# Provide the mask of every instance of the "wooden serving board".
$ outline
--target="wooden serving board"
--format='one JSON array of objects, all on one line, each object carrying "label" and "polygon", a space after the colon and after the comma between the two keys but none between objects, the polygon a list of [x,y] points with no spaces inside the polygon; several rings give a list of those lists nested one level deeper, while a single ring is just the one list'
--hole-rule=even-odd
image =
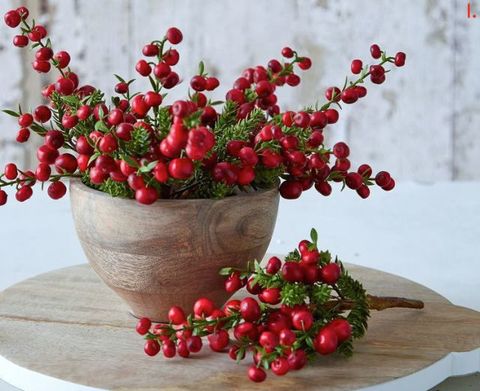
[{"label": "wooden serving board", "polygon": [[358,266],[346,265],[354,276],[362,281],[371,294],[403,296],[425,300],[425,310],[394,309],[373,313],[366,337],[355,343],[356,353],[350,360],[339,356],[322,357],[301,371],[293,371],[280,378],[270,373],[266,382],[259,384],[252,383],[246,378],[247,363],[236,364],[225,355],[214,354],[206,347],[199,353],[188,359],[176,358],[168,360],[159,355],[151,359],[143,353],[143,339],[135,333],[136,319],[129,315],[127,307],[107,288],[86,264],[53,271],[22,282],[0,293],[0,376],[6,381],[25,390],[83,390],[98,389],[121,390],[179,390],[183,389],[208,390],[220,389],[237,390],[290,390],[294,388],[336,391],[361,389],[378,390],[425,390],[450,376],[475,372],[480,369],[480,313],[452,305],[448,300],[427,288],[397,276]]}]

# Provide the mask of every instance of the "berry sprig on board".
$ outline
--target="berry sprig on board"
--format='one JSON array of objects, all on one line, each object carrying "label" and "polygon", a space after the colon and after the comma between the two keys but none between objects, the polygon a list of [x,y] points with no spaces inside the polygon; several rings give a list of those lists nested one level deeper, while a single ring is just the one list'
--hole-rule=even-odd
[{"label": "berry sprig on board", "polygon": [[317,233],[312,228],[310,241],[304,240],[299,243],[298,248],[287,255],[283,261],[276,257],[270,258],[263,268],[257,261],[248,264],[246,270],[226,267],[219,274],[226,276],[225,290],[232,295],[244,286],[250,295],[242,299],[231,299],[219,309],[209,298],[201,297],[193,304],[193,313],[187,315],[182,307],[173,306],[166,315],[168,322],[154,324],[147,318],[140,319],[136,328],[137,332],[147,338],[143,349],[148,356],[155,356],[161,351],[167,359],[177,355],[186,358],[202,349],[204,336],[211,351],[228,353],[230,358],[239,362],[247,357],[254,362],[248,366],[248,376],[253,382],[265,381],[267,369],[279,377],[292,370],[299,370],[307,364],[308,359],[338,353],[349,356],[353,353],[353,341],[365,334],[370,311],[398,307],[423,309],[423,301],[394,297],[380,297],[367,294],[361,283],[350,276],[341,262],[327,251],[319,251],[317,243]]},{"label": "berry sprig on board", "polygon": [[20,33],[12,39],[16,47],[30,47],[35,50],[34,70],[40,73],[58,72],[57,80],[41,90],[46,103],[28,111],[21,109],[4,111],[18,119],[17,142],[27,142],[32,132],[44,138],[44,144],[37,149],[38,166],[33,170],[21,170],[13,163],[8,164],[0,175],[0,206],[8,202],[4,187],[15,187],[15,199],[22,202],[30,198],[35,184],[48,185],[48,195],[57,200],[66,194],[65,178],[78,177],[87,185],[114,196],[134,198],[141,204],[151,204],[159,198],[222,198],[240,192],[279,186],[281,197],[295,199],[312,187],[326,197],[332,192],[331,182],[336,182],[355,191],[364,199],[370,195],[370,186],[375,184],[388,191],[394,188],[395,182],[388,172],[380,171],[375,174],[367,163],[352,170],[347,143],[339,142],[329,149],[324,143],[324,132],[338,121],[340,105],[353,103],[367,95],[366,81],[381,85],[386,79],[387,65],[404,66],[405,54],[401,52],[391,57],[376,44],[371,46],[372,65],[365,64],[358,58],[351,63],[352,79],[346,78],[343,87],[329,87],[325,93],[326,102],[297,111],[282,110],[277,101],[276,91],[283,86],[296,87],[301,81],[300,73],[312,67],[312,60],[287,47],[283,48],[281,60],[271,59],[266,66],[260,65],[246,69],[227,92],[224,101],[212,101],[208,94],[219,87],[219,80],[208,73],[202,61],[197,72],[191,79],[188,97],[167,104],[167,92],[179,84],[181,79],[175,69],[181,55],[174,46],[182,43],[182,32],[175,27],[169,28],[163,38],[146,44],[142,51],[144,58],[137,62],[135,68],[139,76],[149,79],[150,89],[144,92],[134,91],[134,81],[117,76],[116,95],[109,99],[95,86],[81,84],[78,76],[70,67],[71,57],[67,51],[54,51],[46,28],[29,19],[29,9],[22,7],[5,13],[4,22],[11,28],[20,27]]}]

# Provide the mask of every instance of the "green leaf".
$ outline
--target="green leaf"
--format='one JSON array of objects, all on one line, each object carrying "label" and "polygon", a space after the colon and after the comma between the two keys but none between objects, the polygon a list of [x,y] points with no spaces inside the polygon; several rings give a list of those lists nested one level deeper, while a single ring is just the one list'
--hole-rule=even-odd
[{"label": "green leaf", "polygon": [[126,82],[123,78],[116,74],[114,74],[115,78],[120,82],[122,83],[126,83]]},{"label": "green leaf", "polygon": [[145,166],[140,167],[140,172],[144,173],[148,173],[152,171],[156,165],[157,165],[158,161],[153,161],[151,162]]},{"label": "green leaf", "polygon": [[312,227],[310,234],[310,238],[311,236],[312,241],[315,245],[316,247],[317,245],[318,239],[318,235],[317,231],[313,228]]},{"label": "green leaf", "polygon": [[200,75],[204,75],[205,67],[204,62],[202,61],[200,61],[198,69],[198,74]]},{"label": "green leaf", "polygon": [[103,131],[101,132],[105,133],[109,131],[109,129],[106,125],[102,120],[100,120],[95,123],[95,130],[99,131]]},{"label": "green leaf", "polygon": [[229,267],[227,267],[220,269],[219,274],[219,275],[224,276],[230,276],[232,273],[233,272],[233,268]]},{"label": "green leaf", "polygon": [[101,153],[97,152],[93,154],[90,158],[87,165],[88,166],[100,156],[100,154]]},{"label": "green leaf", "polygon": [[20,114],[12,110],[4,109],[6,110],[1,110],[5,113],[11,116],[15,117],[19,117],[20,115]]},{"label": "green leaf", "polygon": [[138,168],[140,167],[137,161],[131,157],[127,155],[120,155],[120,158],[126,162],[129,166],[134,168]]}]

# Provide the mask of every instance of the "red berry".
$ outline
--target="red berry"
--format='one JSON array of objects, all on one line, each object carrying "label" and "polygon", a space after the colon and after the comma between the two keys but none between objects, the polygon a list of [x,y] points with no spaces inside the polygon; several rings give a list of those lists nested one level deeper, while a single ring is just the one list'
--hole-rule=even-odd
[{"label": "red berry", "polygon": [[170,66],[173,66],[177,64],[179,60],[179,55],[178,51],[174,49],[170,49],[165,53],[163,57],[163,61]]},{"label": "red berry", "polygon": [[135,68],[138,73],[142,76],[146,77],[146,76],[150,75],[150,74],[152,70],[150,65],[144,60],[139,60],[137,63]]},{"label": "red berry", "polygon": [[372,78],[380,78],[384,76],[385,74],[385,69],[380,65],[372,65],[369,70]]},{"label": "red berry", "polygon": [[274,89],[274,87],[269,81],[265,80],[260,80],[257,84],[255,88],[255,91],[259,97],[266,97],[273,93]]},{"label": "red berry", "polygon": [[89,173],[90,181],[94,184],[99,185],[103,183],[107,178],[109,174],[106,172],[97,167],[92,167],[94,168],[91,168]]},{"label": "red berry", "polygon": [[53,52],[51,48],[47,47],[43,47],[39,49],[38,49],[36,53],[35,54],[35,58],[40,61],[49,61],[53,56]]},{"label": "red berry", "polygon": [[177,85],[179,81],[179,77],[177,73],[173,72],[171,72],[168,76],[163,79],[162,80],[162,84],[164,88],[169,89],[170,89]]},{"label": "red berry", "polygon": [[245,349],[244,349],[241,351],[238,345],[232,345],[229,350],[228,353],[229,357],[233,360],[243,360],[245,357]]},{"label": "red berry", "polygon": [[153,71],[155,76],[160,79],[162,79],[166,77],[171,73],[171,69],[169,65],[164,62],[161,62],[155,66]]},{"label": "red berry", "polygon": [[78,165],[76,158],[71,154],[69,153],[65,153],[58,156],[55,161],[55,165],[57,172],[61,174],[68,173],[73,173],[77,170]]},{"label": "red berry", "polygon": [[343,159],[349,156],[350,152],[349,148],[347,144],[343,142],[339,142],[335,144],[333,148],[333,153],[337,158],[342,159]]},{"label": "red berry", "polygon": [[254,283],[254,277],[250,277],[247,282],[247,283],[246,287],[248,292],[254,295],[259,295],[257,294],[261,293],[263,288],[257,283]]},{"label": "red berry", "polygon": [[294,87],[300,84],[301,80],[299,76],[295,74],[292,73],[292,74],[287,75],[285,80],[288,85]]},{"label": "red berry", "polygon": [[266,378],[266,373],[263,369],[256,366],[257,365],[253,365],[249,367],[248,372],[248,376],[251,381],[259,383],[259,382],[263,382]]},{"label": "red berry", "polygon": [[214,351],[217,352],[222,352],[227,346],[229,342],[229,337],[228,332],[222,329],[216,331],[208,336],[209,347]]},{"label": "red berry", "polygon": [[142,52],[143,55],[149,57],[153,57],[158,55],[159,53],[159,49],[157,45],[153,44],[148,44],[143,47]]},{"label": "red berry", "polygon": [[375,181],[378,186],[383,187],[387,186],[390,182],[391,181],[391,177],[389,173],[385,171],[379,171],[375,177]]},{"label": "red berry", "polygon": [[162,350],[164,357],[169,358],[171,358],[175,356],[176,354],[176,347],[173,341],[169,340],[165,340],[167,341],[164,341],[162,346]]},{"label": "red berry", "polygon": [[319,353],[323,355],[327,355],[335,352],[337,348],[338,344],[338,338],[334,330],[329,327],[325,327],[320,330],[314,340],[314,344],[315,350]]},{"label": "red berry", "polygon": [[282,268],[282,276],[285,281],[292,282],[301,282],[303,279],[303,272],[301,266],[296,262],[287,261],[289,262],[285,262]]},{"label": "red berry", "polygon": [[363,86],[358,86],[354,87],[354,90],[357,94],[358,98],[362,98],[366,96],[367,94],[367,89]]},{"label": "red berry", "polygon": [[370,194],[370,190],[368,186],[364,184],[362,184],[356,191],[359,196],[364,199],[368,198]]},{"label": "red berry", "polygon": [[282,376],[286,374],[289,371],[290,367],[288,360],[286,357],[279,357],[277,358],[271,362],[270,366],[271,370],[274,374],[278,376]]},{"label": "red berry", "polygon": [[310,115],[310,123],[309,125],[313,128],[317,128],[322,129],[327,125],[328,121],[327,117],[325,113],[321,111],[316,111]]},{"label": "red berry", "polygon": [[345,178],[345,182],[348,187],[354,190],[356,190],[362,186],[363,184],[363,179],[361,175],[355,172],[349,172]]},{"label": "red berry", "polygon": [[275,305],[281,302],[281,290],[278,288],[271,287],[273,288],[267,288],[262,291],[259,295],[259,299],[264,303],[270,304],[271,305]]},{"label": "red berry", "polygon": [[38,181],[44,182],[47,181],[50,177],[51,173],[51,169],[49,165],[45,163],[39,163],[36,170],[35,175]]},{"label": "red berry", "polygon": [[27,113],[19,116],[18,120],[18,124],[22,127],[28,127],[31,125],[32,125],[34,119],[32,115],[28,113]]},{"label": "red berry", "polygon": [[308,310],[298,310],[300,311],[295,311],[292,317],[292,323],[294,328],[298,330],[302,330],[306,331],[310,329],[312,326],[314,321],[312,313]]},{"label": "red berry", "polygon": [[297,349],[297,350],[291,352],[287,358],[289,365],[290,369],[296,370],[300,370],[301,369],[306,365],[307,361],[307,357],[306,353],[302,350],[301,349]]},{"label": "red berry", "polygon": [[189,357],[190,353],[190,352],[187,346],[187,342],[183,339],[179,339],[177,343],[177,351],[179,356],[185,358]]},{"label": "red berry", "polygon": [[146,335],[149,330],[151,326],[151,322],[150,319],[146,318],[142,318],[137,322],[136,329],[137,333],[138,333],[141,335]]},{"label": "red berry", "polygon": [[106,135],[102,137],[99,143],[99,148],[101,152],[106,153],[111,153],[118,149],[118,144],[116,138],[111,134],[106,134]]},{"label": "red berry", "polygon": [[168,178],[168,168],[166,164],[162,162],[158,162],[154,168],[153,170],[153,174],[155,178],[158,182],[163,183],[167,182]]},{"label": "red berry", "polygon": [[329,196],[331,194],[332,190],[331,185],[327,182],[317,182],[315,185],[316,190],[321,194],[325,196]]},{"label": "red berry", "polygon": [[199,75],[197,75],[192,78],[190,82],[191,87],[196,91],[204,91],[206,87],[206,81],[204,77]]},{"label": "red berry", "polygon": [[339,102],[341,97],[341,92],[339,88],[337,87],[330,87],[326,90],[325,95],[325,96],[328,101]]},{"label": "red berry", "polygon": [[328,124],[332,124],[337,122],[339,117],[339,114],[337,110],[335,109],[327,109],[325,112],[325,114],[327,118]]},{"label": "red berry", "polygon": [[13,39],[13,45],[17,47],[25,47],[28,45],[29,41],[28,37],[24,35],[16,35]]},{"label": "red berry", "polygon": [[169,162],[168,169],[170,176],[176,179],[183,179],[181,180],[188,179],[192,175],[194,170],[194,166],[192,160],[188,158],[176,158]]},{"label": "red berry", "polygon": [[288,329],[283,329],[279,334],[279,341],[281,345],[286,346],[292,346],[296,340],[296,335],[292,330]]},{"label": "red berry", "polygon": [[124,121],[124,116],[123,111],[117,108],[112,110],[111,110],[107,118],[108,123],[111,125],[118,125]]},{"label": "red berry", "polygon": [[5,205],[8,199],[8,195],[7,194],[4,190],[0,190],[0,206],[1,206]]},{"label": "red berry", "polygon": [[50,120],[51,116],[51,112],[49,108],[47,106],[41,105],[36,108],[34,112],[34,116],[35,120],[39,122],[44,123]]},{"label": "red berry", "polygon": [[277,273],[280,270],[281,266],[281,260],[277,257],[274,256],[269,259],[265,268],[265,270],[268,274],[272,275]]},{"label": "red berry", "polygon": [[157,107],[161,104],[163,99],[161,95],[152,91],[150,91],[145,94],[145,102],[148,106],[153,107]]},{"label": "red berry", "polygon": [[299,198],[303,191],[303,190],[302,186],[300,182],[291,180],[288,180],[283,182],[280,186],[279,190],[282,197],[286,199],[295,199]]},{"label": "red berry", "polygon": [[270,331],[263,331],[260,335],[259,340],[259,344],[263,347],[264,347],[267,353],[272,353],[279,343],[279,340],[278,335]]},{"label": "red berry", "polygon": [[396,66],[401,67],[405,65],[406,55],[404,52],[398,52],[395,56],[394,62]]},{"label": "red berry", "polygon": [[376,44],[372,44],[370,48],[370,50],[371,56],[375,59],[376,59],[380,58],[382,53],[380,47]]},{"label": "red berry", "polygon": [[4,16],[4,20],[6,25],[11,28],[16,28],[20,23],[22,18],[21,17],[20,13],[16,10],[9,10]]},{"label": "red berry", "polygon": [[361,60],[359,59],[354,59],[351,64],[351,70],[353,74],[358,74],[362,71],[363,67],[363,64]]},{"label": "red berry", "polygon": [[240,304],[241,304],[240,300],[232,299],[234,300],[229,300],[224,306],[224,311],[227,317],[228,316],[229,316],[236,312],[239,312],[240,308]]},{"label": "red berry", "polygon": [[37,157],[39,161],[40,162],[50,164],[54,164],[55,160],[59,155],[59,154],[58,150],[52,148],[47,145],[43,145],[38,148],[37,153]]},{"label": "red berry", "polygon": [[17,167],[14,163],[10,163],[6,165],[5,168],[4,172],[6,179],[10,180],[14,180],[17,178],[18,172]]},{"label": "red berry", "polygon": [[75,88],[75,86],[74,81],[68,78],[63,77],[59,79],[58,79],[56,83],[55,84],[55,88],[58,93],[62,95],[70,95],[74,92]]},{"label": "red berry", "polygon": [[238,290],[242,288],[242,282],[240,278],[238,273],[234,273],[226,279],[224,285],[225,291],[232,294],[236,292]]},{"label": "red berry", "polygon": [[67,189],[64,183],[59,181],[58,181],[51,183],[48,188],[48,193],[49,197],[55,200],[62,198],[66,193]]},{"label": "red berry", "polygon": [[153,204],[158,198],[158,193],[156,189],[152,187],[144,187],[135,191],[135,197],[136,201],[142,204],[147,205]]},{"label": "red berry", "polygon": [[156,340],[152,339],[147,339],[144,346],[144,351],[147,355],[152,356],[154,356],[158,354],[160,350],[160,345]]},{"label": "red berry", "polygon": [[172,27],[168,29],[166,35],[167,40],[172,44],[178,44],[182,41],[183,37],[182,33],[181,32],[178,28],[174,27]]},{"label": "red berry", "polygon": [[312,63],[311,59],[307,57],[305,57],[298,63],[299,67],[303,70],[307,70],[311,67]]},{"label": "red berry", "polygon": [[69,53],[65,51],[61,51],[57,53],[56,53],[54,57],[54,60],[56,60],[58,64],[58,67],[62,69],[67,67],[69,64],[71,59]]},{"label": "red berry", "polygon": [[185,314],[182,308],[178,306],[175,306],[171,307],[168,313],[168,317],[169,321],[175,325],[179,325],[185,322],[186,320]]},{"label": "red berry", "polygon": [[284,47],[281,52],[282,56],[286,58],[290,58],[294,56],[294,54],[293,50],[289,47]]},{"label": "red berry", "polygon": [[341,99],[344,103],[349,104],[355,103],[358,99],[358,95],[356,89],[354,88],[346,88],[341,94]]},{"label": "red berry", "polygon": [[294,116],[293,120],[296,127],[297,126],[301,128],[305,128],[309,126],[310,122],[310,116],[308,113],[304,112],[299,112]]},{"label": "red berry", "polygon": [[283,68],[281,64],[278,60],[274,59],[273,59],[268,62],[268,67],[273,73],[277,73],[281,72],[282,68]]},{"label": "red berry", "polygon": [[199,317],[206,317],[210,316],[215,308],[214,304],[210,299],[206,298],[200,298],[194,303],[193,310],[195,315]]},{"label": "red berry", "polygon": [[329,323],[327,327],[328,327],[333,330],[337,336],[339,344],[340,343],[350,338],[352,334],[352,328],[350,324],[347,320],[342,318],[338,318]]},{"label": "red berry", "polygon": [[211,91],[217,88],[219,85],[220,84],[218,79],[214,77],[210,77],[206,78],[206,89],[207,91]]},{"label": "red berry", "polygon": [[341,270],[340,266],[336,263],[329,263],[321,268],[320,273],[320,277],[323,282],[329,284],[335,284],[338,280],[340,276],[341,272]]},{"label": "red berry", "polygon": [[193,353],[196,353],[200,351],[203,345],[202,340],[199,336],[190,336],[187,340],[187,346],[189,351]]},{"label": "red berry", "polygon": [[250,297],[246,297],[248,298],[243,299],[240,304],[240,313],[243,319],[249,322],[254,322],[261,318],[261,310],[259,305],[257,301]]},{"label": "red berry", "polygon": [[388,191],[392,190],[395,186],[395,182],[393,178],[391,178],[389,183],[385,186],[382,187],[383,190]]},{"label": "red berry", "polygon": [[25,6],[21,6],[16,9],[16,11],[20,14],[21,18],[21,19],[25,20],[29,15],[29,10]]},{"label": "red berry", "polygon": [[18,189],[15,196],[18,202],[23,202],[27,200],[32,197],[33,192],[32,188],[29,186],[25,186]]}]

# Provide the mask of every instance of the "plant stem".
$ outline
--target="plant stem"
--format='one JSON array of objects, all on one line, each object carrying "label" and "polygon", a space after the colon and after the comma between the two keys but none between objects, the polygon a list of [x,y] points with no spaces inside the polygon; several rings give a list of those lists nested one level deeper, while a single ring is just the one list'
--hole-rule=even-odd
[{"label": "plant stem", "polygon": [[[379,296],[367,295],[368,305],[371,310],[375,310],[380,311],[391,308],[399,308],[422,309],[424,308],[424,302],[419,300],[401,297]],[[324,308],[329,309],[335,307],[341,311],[348,310],[352,309],[355,305],[355,302],[350,300],[331,300],[324,304]]]}]

